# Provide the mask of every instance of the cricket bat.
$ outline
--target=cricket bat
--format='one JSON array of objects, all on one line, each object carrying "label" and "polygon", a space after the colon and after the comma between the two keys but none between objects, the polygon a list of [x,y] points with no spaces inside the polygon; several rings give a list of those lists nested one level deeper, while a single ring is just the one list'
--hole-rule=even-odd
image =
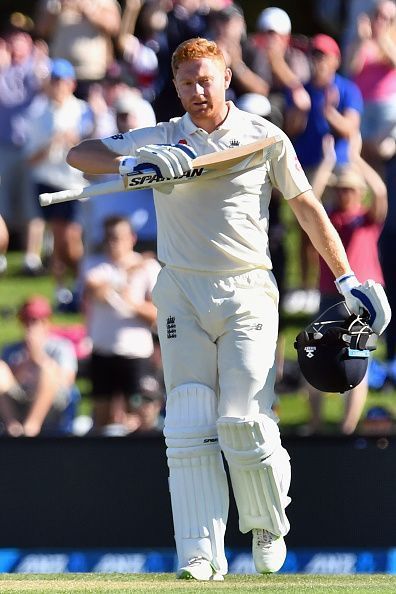
[{"label": "cricket bat", "polygon": [[73,200],[83,200],[94,196],[143,189],[149,187],[154,188],[163,184],[170,184],[174,185],[194,181],[201,178],[209,179],[223,175],[225,170],[235,170],[247,171],[272,158],[281,147],[282,141],[280,136],[265,138],[244,145],[217,151],[197,157],[192,162],[193,168],[177,178],[162,178],[152,171],[132,173],[114,180],[98,183],[75,189],[49,193],[40,194],[39,199],[42,206]]}]

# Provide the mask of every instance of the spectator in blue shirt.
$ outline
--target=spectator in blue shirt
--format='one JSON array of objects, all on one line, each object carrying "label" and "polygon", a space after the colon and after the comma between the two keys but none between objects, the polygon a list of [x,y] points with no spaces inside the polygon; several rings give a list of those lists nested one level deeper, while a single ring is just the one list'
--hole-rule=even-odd
[{"label": "spectator in blue shirt", "polygon": [[[355,83],[337,73],[341,60],[341,53],[338,45],[333,38],[323,34],[318,34],[311,39],[312,77],[305,86],[311,101],[310,108],[303,110],[294,103],[290,92],[288,96],[285,120],[285,131],[291,137],[299,160],[307,175],[311,181],[323,157],[322,145],[324,136],[333,135],[336,158],[335,169],[343,166],[349,162],[349,140],[359,132],[363,103],[360,91]],[[316,289],[318,274],[318,257],[306,235],[302,232],[300,247],[300,265],[303,290],[298,295],[298,310],[313,314],[312,303],[316,307],[318,295]]]},{"label": "spectator in blue shirt", "polygon": [[301,164],[305,170],[317,167],[323,158],[322,149],[322,142],[325,135],[330,134],[334,135],[337,166],[348,163],[349,139],[359,131],[361,114],[363,106],[361,94],[356,84],[336,72],[340,65],[341,56],[339,48],[335,40],[326,35],[320,34],[314,37],[311,42],[312,68],[312,77],[305,87],[311,97],[311,108],[306,111],[300,109],[293,103],[291,94],[288,99],[288,106],[286,118],[286,131],[293,139],[294,145]]}]

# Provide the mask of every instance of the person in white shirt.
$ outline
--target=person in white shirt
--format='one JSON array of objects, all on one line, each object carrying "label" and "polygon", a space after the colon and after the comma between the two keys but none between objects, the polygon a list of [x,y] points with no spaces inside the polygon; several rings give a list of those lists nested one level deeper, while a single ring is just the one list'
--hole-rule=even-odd
[{"label": "person in white shirt", "polygon": [[135,252],[133,248],[137,240],[128,218],[117,215],[107,218],[104,223],[105,253],[88,261],[83,275],[84,307],[86,315],[88,334],[92,341],[91,374],[92,387],[94,432],[101,434],[113,433],[126,434],[128,430],[128,402],[131,395],[139,392],[140,379],[150,371],[150,358],[154,351],[154,347],[151,329],[156,320],[156,309],[151,300],[151,294],[161,266],[150,254],[145,255]]},{"label": "person in white shirt", "polygon": [[[36,97],[30,108],[27,129],[27,138],[25,153],[31,166],[37,194],[82,186],[86,183],[81,172],[69,166],[64,159],[71,146],[82,139],[88,137],[93,129],[93,116],[87,103],[74,95],[76,83],[75,71],[71,63],[63,59],[56,59],[51,62],[49,79],[44,92]],[[67,276],[70,271],[76,277],[79,263],[83,255],[82,230],[80,219],[80,203],[76,201],[55,205],[39,210],[43,223],[42,233],[44,229],[44,221],[48,222],[53,236],[53,251],[51,259],[51,270],[55,278],[58,298],[66,289]],[[37,258],[41,250],[41,241],[37,241]]]},{"label": "person in white shirt", "polygon": [[171,178],[191,169],[194,153],[201,155],[277,135],[281,137],[280,150],[256,168],[235,173],[230,170],[214,179],[199,178],[186,184],[168,184],[164,191],[154,189],[158,229],[158,256],[163,265],[153,293],[153,300],[158,309],[158,332],[161,345],[167,394],[165,428],[175,535],[179,564],[178,577],[183,579],[222,580],[227,571],[224,538],[228,509],[227,482],[221,455],[222,450],[228,463],[242,533],[252,531],[254,563],[259,573],[279,571],[287,555],[284,538],[290,527],[284,510],[289,502],[290,466],[288,454],[282,446],[276,416],[271,409],[274,398],[274,366],[278,327],[278,293],[272,272],[268,241],[268,205],[273,187],[278,188],[316,248],[329,265],[352,310],[359,313],[362,302],[350,292],[358,285],[360,295],[365,294],[375,317],[374,330],[380,333],[388,323],[390,315],[385,293],[377,297],[377,286],[370,289],[360,286],[350,268],[343,246],[323,207],[313,194],[290,141],[281,130],[261,117],[241,111],[224,98],[232,76],[215,42],[197,37],[182,43],[173,53],[172,66],[176,90],[186,112],[184,116],[155,126],[104,139],[87,141],[69,150],[68,163],[88,173],[125,172],[149,162],[161,177]]}]

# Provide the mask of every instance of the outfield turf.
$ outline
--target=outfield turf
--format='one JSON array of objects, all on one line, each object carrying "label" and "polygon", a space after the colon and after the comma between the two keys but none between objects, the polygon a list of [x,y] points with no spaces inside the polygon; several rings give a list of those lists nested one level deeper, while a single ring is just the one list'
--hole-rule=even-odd
[{"label": "outfield turf", "polygon": [[139,593],[143,594],[151,592],[160,593],[192,593],[205,591],[214,594],[256,592],[267,592],[271,594],[349,594],[383,594],[396,592],[396,576],[382,575],[278,575],[263,576],[255,575],[227,575],[225,582],[196,582],[176,580],[172,574],[79,574],[41,575],[2,574],[0,578],[0,594],[16,593],[21,594],[64,594],[68,593],[79,594],[126,594]]}]

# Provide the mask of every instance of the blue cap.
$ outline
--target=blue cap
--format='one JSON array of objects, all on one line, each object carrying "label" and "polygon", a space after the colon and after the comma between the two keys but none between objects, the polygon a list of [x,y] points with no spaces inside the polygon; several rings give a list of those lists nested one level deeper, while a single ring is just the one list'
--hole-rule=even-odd
[{"label": "blue cap", "polygon": [[51,76],[61,79],[75,79],[76,77],[74,68],[72,64],[68,61],[64,59],[53,59],[51,62]]}]

